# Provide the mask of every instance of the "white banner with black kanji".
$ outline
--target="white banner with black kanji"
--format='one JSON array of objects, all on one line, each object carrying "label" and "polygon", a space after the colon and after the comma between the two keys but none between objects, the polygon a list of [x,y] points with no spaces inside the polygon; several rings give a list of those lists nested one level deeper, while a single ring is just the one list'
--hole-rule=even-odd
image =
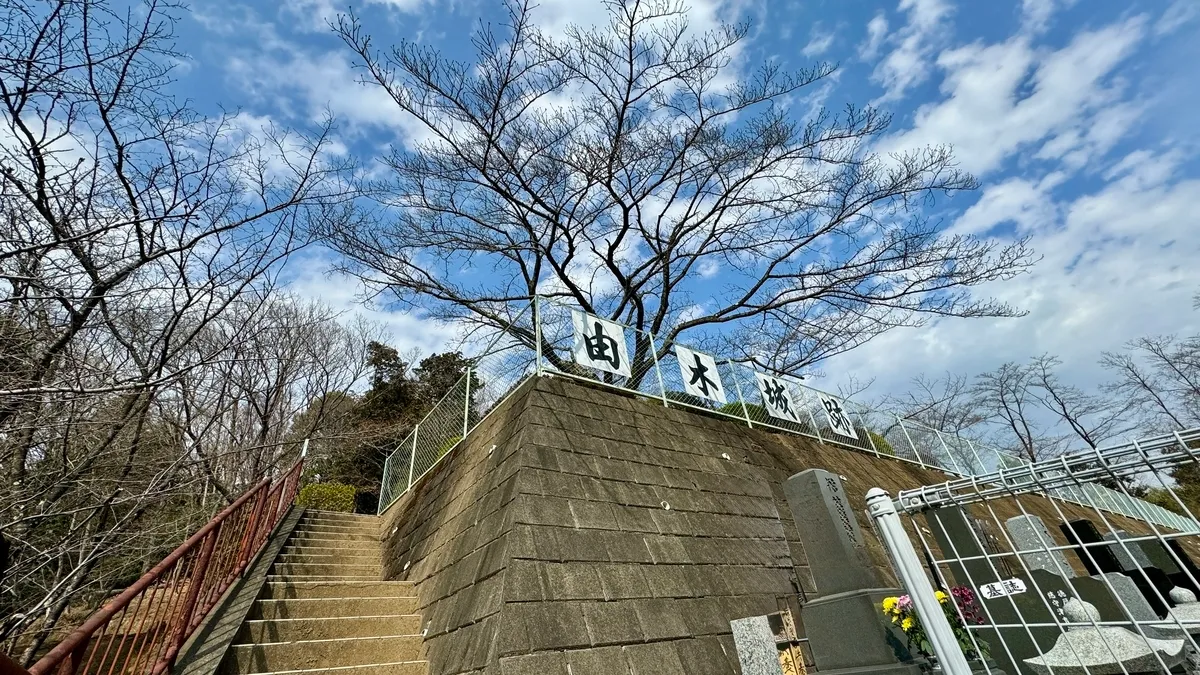
[{"label": "white banner with black kanji", "polygon": [[770,415],[777,418],[793,422],[800,422],[800,412],[796,406],[791,394],[790,389],[786,382],[779,378],[755,372],[756,379],[765,408]]},{"label": "white banner with black kanji", "polygon": [[677,345],[673,348],[679,364],[684,390],[687,394],[724,404],[728,402],[719,373],[715,359],[711,356]]},{"label": "white banner with black kanji", "polygon": [[574,327],[574,345],[572,351],[574,361],[582,365],[626,377],[631,377],[631,372],[624,331],[624,326],[574,309],[571,316]]},{"label": "white banner with black kanji", "polygon": [[848,414],[841,402],[821,392],[816,392],[827,417],[831,430],[837,434],[858,440],[857,432]]}]

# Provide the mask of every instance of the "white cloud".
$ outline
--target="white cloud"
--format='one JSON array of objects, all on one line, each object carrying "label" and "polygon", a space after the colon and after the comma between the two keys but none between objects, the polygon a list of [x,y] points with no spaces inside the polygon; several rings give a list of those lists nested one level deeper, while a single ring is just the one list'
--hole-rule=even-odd
[{"label": "white cloud", "polygon": [[412,312],[390,310],[363,300],[360,294],[362,287],[357,280],[331,271],[333,253],[318,250],[310,252],[303,257],[294,261],[291,269],[301,271],[298,276],[289,280],[288,289],[301,297],[317,299],[341,313],[344,322],[359,316],[380,323],[388,331],[388,343],[402,352],[415,348],[424,354],[441,351],[456,343],[460,335],[458,330],[452,325],[429,319]]},{"label": "white cloud", "polygon": [[803,55],[810,58],[822,55],[829,50],[833,43],[835,38],[835,34],[832,30],[828,32],[822,31],[819,23],[813,26],[810,36],[810,40],[802,50]]},{"label": "white cloud", "polygon": [[907,13],[907,23],[888,39],[895,47],[877,64],[871,79],[885,87],[885,92],[875,103],[896,100],[902,97],[909,88],[923,82],[928,76],[933,52],[949,35],[949,18],[952,12],[952,7],[947,0],[901,0],[897,9]]},{"label": "white cloud", "polygon": [[881,10],[867,23],[867,38],[859,47],[859,57],[864,60],[871,60],[876,57],[883,42],[887,35],[888,27],[888,23],[885,15]]},{"label": "white cloud", "polygon": [[[1025,35],[1017,35],[1002,43],[988,45],[977,43],[943,52],[936,62],[945,75],[941,88],[946,99],[919,107],[913,128],[883,141],[881,150],[895,151],[946,143],[952,144],[963,167],[980,175],[998,169],[1009,156],[1034,144],[1053,141],[1045,151],[1047,156],[1061,156],[1077,148],[1094,151],[1110,148],[1116,136],[1131,124],[1136,109],[1127,106],[1095,116],[1116,103],[1121,88],[1109,80],[1114,69],[1132,53],[1145,34],[1145,18],[1139,16],[1077,35],[1068,45],[1056,51],[1039,52]],[[1104,123],[1104,128],[1088,128],[1096,119]],[[1076,135],[1053,142],[1059,134]]]},{"label": "white cloud", "polygon": [[1008,360],[1021,360],[1047,352],[1061,356],[1065,363],[1064,376],[1083,387],[1093,387],[1106,377],[1096,364],[1103,350],[1113,350],[1134,337],[1163,332],[1187,334],[1200,331],[1200,312],[1192,311],[1192,296],[1200,287],[1200,269],[1193,263],[1200,254],[1200,240],[1195,236],[1194,195],[1200,193],[1200,179],[1178,179],[1178,158],[1139,150],[1117,163],[1101,189],[1057,204],[1039,186],[1016,178],[986,190],[978,205],[962,217],[985,231],[989,222],[1013,221],[1033,235],[1032,245],[1045,257],[1032,274],[978,290],[981,295],[992,295],[1030,311],[1026,318],[990,320],[946,319],[923,328],[894,331],[851,353],[832,359],[822,367],[833,374],[877,377],[876,392],[907,391],[909,378],[918,373],[940,374],[947,371],[971,375],[991,369]]},{"label": "white cloud", "polygon": [[1175,0],[1156,23],[1154,29],[1155,33],[1160,36],[1171,33],[1200,16],[1200,4],[1193,0]]},{"label": "white cloud", "polygon": [[1074,4],[1077,0],[1022,0],[1021,12],[1022,16],[1022,30],[1031,33],[1038,33],[1043,31],[1047,28],[1053,14],[1061,8],[1065,8]]}]

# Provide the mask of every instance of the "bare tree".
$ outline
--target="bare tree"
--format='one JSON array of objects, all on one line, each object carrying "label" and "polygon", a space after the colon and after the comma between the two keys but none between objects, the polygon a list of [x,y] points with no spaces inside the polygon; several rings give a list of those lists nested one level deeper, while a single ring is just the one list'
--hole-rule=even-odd
[{"label": "bare tree", "polygon": [[1060,454],[1066,446],[1067,436],[1053,431],[1054,420],[1045,415],[1045,410],[1036,396],[1034,372],[1028,365],[1009,362],[994,370],[976,376],[972,391],[982,413],[999,432],[994,437],[1002,448],[1010,450],[1031,461],[1037,461]]},{"label": "bare tree", "polygon": [[933,378],[920,374],[912,380],[911,387],[904,395],[889,395],[880,403],[880,407],[894,411],[898,415],[932,428],[962,436],[980,438],[981,426],[988,421],[988,416],[984,413],[968,376],[946,373],[942,378]]},{"label": "bare tree", "polygon": [[[490,329],[507,326],[535,292],[569,301],[587,310],[660,335],[663,350],[682,334],[779,369],[794,370],[857,346],[893,327],[921,325],[929,316],[992,317],[1019,314],[1010,306],[971,294],[973,286],[1018,275],[1033,262],[1024,240],[1007,246],[970,237],[944,235],[920,213],[936,194],[973,189],[976,181],[956,168],[949,148],[933,147],[882,157],[868,146],[889,129],[889,116],[874,109],[849,106],[839,115],[824,110],[800,120],[790,107],[835,72],[828,63],[789,74],[772,62],[744,72],[740,49],[749,27],[726,24],[703,34],[691,30],[684,5],[676,0],[615,0],[607,2],[608,24],[595,28],[570,26],[557,38],[535,26],[531,1],[511,0],[500,32],[485,24],[473,36],[474,62],[458,62],[410,41],[380,52],[356,16],[340,16],[334,30],[357,55],[368,85],[381,88],[420,131],[411,146],[396,147],[387,160],[393,179],[380,187],[380,212],[327,232],[353,274],[402,303],[423,308],[438,318]],[[515,329],[531,347],[534,334],[523,324]],[[703,285],[699,278],[719,271],[720,284]],[[650,359],[640,342],[634,360]]]},{"label": "bare tree", "polygon": [[1071,430],[1073,434],[1093,449],[1098,448],[1100,444],[1129,432],[1136,426],[1130,423],[1129,414],[1133,406],[1129,401],[1121,398],[1087,393],[1075,386],[1063,382],[1056,372],[1062,361],[1051,354],[1033,358],[1029,366],[1035,396],[1047,410]]},{"label": "bare tree", "polygon": [[12,542],[14,563],[0,590],[0,639],[19,646],[28,662],[69,607],[84,609],[101,600],[108,585],[138,571],[207,514],[195,496],[203,479],[181,434],[162,417],[160,404],[186,375],[228,359],[245,336],[234,332],[214,341],[212,326],[232,307],[257,309],[270,296],[281,265],[317,231],[352,213],[352,168],[326,153],[332,128],[329,122],[308,135],[263,127],[238,114],[204,116],[167,94],[173,69],[182,57],[172,49],[172,31],[180,5],[150,0],[136,7],[104,0],[14,0],[4,3],[0,58],[0,326],[0,528]]},{"label": "bare tree", "polygon": [[1190,428],[1200,425],[1200,335],[1182,339],[1172,336],[1150,336],[1131,341],[1123,352],[1106,352],[1100,362],[1117,377],[1107,388],[1109,394],[1127,400],[1144,426],[1150,429],[1161,431]]}]

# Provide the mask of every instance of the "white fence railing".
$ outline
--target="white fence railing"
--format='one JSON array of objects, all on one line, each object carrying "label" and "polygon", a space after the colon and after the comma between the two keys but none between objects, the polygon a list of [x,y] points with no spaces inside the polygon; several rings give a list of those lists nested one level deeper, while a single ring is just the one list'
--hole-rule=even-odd
[{"label": "white fence railing", "polygon": [[[988,475],[1003,469],[1029,464],[1019,456],[979,444],[805,385],[799,379],[783,373],[767,373],[786,384],[798,409],[797,422],[771,416],[756,383],[755,368],[746,363],[723,358],[715,362],[728,402],[720,404],[686,393],[683,372],[676,358],[675,343],[666,343],[650,332],[625,328],[625,352],[630,360],[629,377],[600,372],[577,363],[571,358],[574,342],[573,307],[545,298],[535,298],[530,306],[511,319],[506,330],[474,359],[472,367],[387,460],[379,504],[381,512],[421,478],[507,394],[529,376],[550,374],[585,381],[661,401],[663,405],[729,419],[753,427],[807,436],[823,442],[964,477]],[[1105,504],[1110,511],[1172,527],[1180,527],[1181,517],[1161,507],[1094,485],[1086,498]],[[836,401],[854,424],[856,438],[834,432],[821,399]]]},{"label": "white fence railing", "polygon": [[[1177,468],[1200,463],[1200,428],[1083,452],[1073,453],[1029,465],[899,492],[894,499],[879,487],[868,492],[868,510],[911,601],[881,609],[904,618],[906,635],[920,629],[942,671],[950,675],[987,671],[1013,674],[1195,672],[1200,655],[1200,567],[1200,522],[1173,477]],[[1135,529],[1106,515],[1117,509],[1143,510],[1146,504],[1132,493],[1149,485],[1182,512],[1165,529],[1150,512]],[[963,589],[971,589],[971,608],[958,601]],[[1101,488],[1097,481],[1108,481],[1115,489]]]}]

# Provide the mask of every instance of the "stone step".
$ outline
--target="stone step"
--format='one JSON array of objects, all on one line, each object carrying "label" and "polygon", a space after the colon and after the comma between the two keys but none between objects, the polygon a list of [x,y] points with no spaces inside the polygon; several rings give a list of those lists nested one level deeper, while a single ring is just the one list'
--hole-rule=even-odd
[{"label": "stone step", "polygon": [[381,580],[382,574],[382,567],[377,564],[341,564],[319,563],[300,563],[274,562],[269,573],[273,575],[294,576],[319,576],[335,578],[362,579],[370,579]]},{"label": "stone step", "polygon": [[369,581],[313,580],[284,582],[274,581],[264,584],[261,598],[266,599],[306,598],[375,597],[416,597],[415,583],[403,581]]},{"label": "stone step", "polygon": [[414,635],[421,632],[421,616],[414,614],[394,615],[252,620],[244,622],[235,641],[239,644],[282,642],[391,635]]},{"label": "stone step", "polygon": [[279,582],[284,582],[288,583],[297,582],[335,582],[356,581],[361,582],[380,581],[378,577],[373,578],[367,577],[348,577],[344,575],[285,574],[277,573],[267,574],[266,581],[270,583]]},{"label": "stone step", "polygon": [[308,538],[291,538],[285,544],[285,548],[312,548],[338,550],[368,550],[374,552],[381,552],[381,545],[379,541],[371,539],[346,539],[336,538],[330,539]]},{"label": "stone step", "polygon": [[334,550],[324,549],[330,552],[320,553],[309,551],[289,551],[285,548],[276,559],[275,563],[290,564],[320,564],[343,565],[365,565],[381,567],[381,557],[378,552],[370,553],[345,552]]},{"label": "stone step", "polygon": [[318,517],[314,518],[305,516],[301,518],[298,524],[302,527],[307,526],[322,526],[337,527],[351,529],[359,529],[367,531],[378,532],[381,526],[379,522],[375,521],[362,521],[335,519]]},{"label": "stone step", "polygon": [[341,617],[399,615],[416,613],[418,601],[415,597],[323,597],[315,598],[260,599],[256,601],[250,612],[250,619],[334,618]]},{"label": "stone step", "polygon": [[304,517],[314,517],[332,519],[338,519],[359,522],[379,522],[380,516],[372,514],[362,514],[308,509],[303,513]]},{"label": "stone step", "polygon": [[353,526],[349,527],[340,525],[329,525],[317,523],[299,523],[296,528],[296,533],[302,533],[308,535],[319,535],[323,538],[338,538],[345,537],[368,538],[378,541],[379,537],[378,529]]},{"label": "stone step", "polygon": [[327,640],[314,640],[230,646],[226,659],[226,672],[241,674],[320,669],[342,666],[375,665],[420,660],[421,635],[396,635],[361,638],[343,638]]},{"label": "stone step", "polygon": [[326,533],[306,533],[297,531],[293,533],[286,543],[290,545],[315,545],[325,547],[339,547],[344,546],[359,547],[368,546],[378,548],[380,544],[379,539],[368,535],[354,535],[342,536]]},{"label": "stone step", "polygon": [[345,666],[303,670],[279,671],[257,674],[261,675],[314,675],[319,674],[342,675],[428,675],[428,661],[421,660],[358,666]]}]

